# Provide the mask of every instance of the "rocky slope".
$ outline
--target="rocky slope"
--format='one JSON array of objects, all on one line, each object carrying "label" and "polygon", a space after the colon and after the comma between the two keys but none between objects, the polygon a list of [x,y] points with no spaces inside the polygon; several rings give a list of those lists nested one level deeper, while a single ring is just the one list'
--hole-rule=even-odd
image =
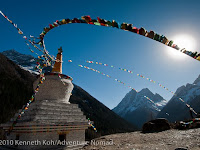
[{"label": "rocky slope", "polygon": [[[130,122],[134,125],[141,129],[143,124],[148,121],[154,119],[160,110],[166,105],[166,101],[158,94],[153,94],[148,88],[144,88],[146,89],[143,89],[138,93],[132,90],[127,94],[126,95],[122,100],[122,101],[112,110],[123,118]],[[157,106],[145,98],[144,96],[147,96],[155,102],[158,106]]]}]

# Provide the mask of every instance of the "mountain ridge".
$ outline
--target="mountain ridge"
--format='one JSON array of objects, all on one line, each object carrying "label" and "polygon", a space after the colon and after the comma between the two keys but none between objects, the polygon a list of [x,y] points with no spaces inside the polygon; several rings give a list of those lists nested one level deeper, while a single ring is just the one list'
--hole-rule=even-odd
[{"label": "mountain ridge", "polygon": [[[141,129],[143,124],[148,121],[155,118],[159,110],[163,108],[166,103],[166,102],[163,97],[158,94],[159,93],[154,94],[147,88],[145,88],[143,89],[137,93],[137,92],[132,90],[125,95],[125,96],[119,104],[114,108],[113,107],[113,111],[125,119],[130,122],[134,125]],[[157,106],[145,98],[144,96],[146,96],[153,100],[159,106]]]},{"label": "mountain ridge", "polygon": [[[176,93],[175,91],[176,96],[173,96],[167,104],[157,116],[158,117],[164,117],[168,119],[168,120],[172,122],[180,120],[191,119],[190,111],[188,107],[187,108],[186,103],[189,104],[198,114],[200,111],[200,74],[195,81],[192,84],[188,83],[186,85],[180,86],[181,87],[177,88]],[[181,98],[186,102],[184,103],[182,102],[178,99]],[[171,115],[166,115],[164,114],[168,113]],[[195,116],[194,113],[193,116]]]}]

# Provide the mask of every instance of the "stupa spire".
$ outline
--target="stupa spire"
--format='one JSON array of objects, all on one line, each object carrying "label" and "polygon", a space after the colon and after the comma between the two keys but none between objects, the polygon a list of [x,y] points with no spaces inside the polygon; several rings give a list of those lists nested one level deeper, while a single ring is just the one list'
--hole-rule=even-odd
[{"label": "stupa spire", "polygon": [[62,75],[62,51],[63,53],[62,48],[63,47],[58,48],[58,51],[56,59],[57,57],[57,61],[56,61],[52,70],[52,72],[61,73]]}]

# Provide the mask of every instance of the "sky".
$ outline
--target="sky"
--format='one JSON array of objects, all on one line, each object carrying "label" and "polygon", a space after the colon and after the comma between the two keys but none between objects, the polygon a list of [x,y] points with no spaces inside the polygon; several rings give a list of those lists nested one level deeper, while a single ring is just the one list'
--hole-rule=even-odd
[{"label": "sky", "polygon": [[[127,86],[129,85],[139,91],[144,88],[148,88],[154,93],[158,93],[168,101],[173,95],[157,85],[137,76],[136,74],[141,74],[160,83],[169,89],[175,92],[177,88],[188,83],[193,83],[200,73],[200,62],[182,53],[178,53],[173,49],[158,42],[137,34],[109,27],[96,26],[85,24],[69,24],[63,25],[52,30],[45,36],[45,45],[50,54],[56,56],[58,47],[62,46],[63,50],[63,74],[67,74],[73,78],[73,83],[81,87],[101,102],[111,109],[117,105],[130,90]],[[171,40],[175,40],[188,50],[200,52],[199,34],[200,20],[200,0],[170,0],[166,1],[158,0],[117,0],[113,1],[109,0],[75,0],[71,1],[67,0],[59,0],[55,1],[51,0],[36,0],[32,1],[22,0],[8,0],[6,1],[0,1],[0,10],[12,20],[23,31],[25,35],[32,35],[38,37],[45,27],[57,20],[67,18],[79,18],[85,15],[89,15],[93,18],[100,17],[107,20],[115,20],[120,23],[124,22],[129,23],[138,28],[143,27],[148,31],[152,30],[166,37]],[[18,34],[16,29],[2,16],[0,16],[0,52],[7,50],[14,49],[21,53],[36,56],[28,50],[23,38]],[[86,69],[78,67],[78,65],[84,65],[98,70],[112,77],[110,78]],[[114,68],[85,63],[86,59],[100,62],[115,66]],[[119,67],[133,71],[133,75],[118,69]],[[119,79],[127,85],[126,87],[113,79]],[[69,59],[74,62],[68,63]]]}]

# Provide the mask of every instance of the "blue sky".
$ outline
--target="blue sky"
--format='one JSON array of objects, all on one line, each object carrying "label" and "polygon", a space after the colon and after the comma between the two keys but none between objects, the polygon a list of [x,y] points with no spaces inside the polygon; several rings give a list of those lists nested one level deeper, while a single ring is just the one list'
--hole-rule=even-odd
[{"label": "blue sky", "polygon": [[[154,93],[158,93],[168,101],[173,95],[154,84],[135,75],[138,73],[155,80],[175,92],[178,87],[192,82],[197,78],[200,73],[200,62],[195,60],[188,56],[182,55],[178,55],[172,54],[175,50],[160,43],[139,35],[125,31],[113,28],[89,25],[85,24],[69,24],[61,26],[50,31],[45,38],[45,42],[47,49],[52,55],[56,55],[58,49],[61,45],[63,48],[64,62],[63,73],[73,77],[73,83],[77,84],[87,91],[93,96],[110,108],[114,108],[131,89],[113,80],[116,78],[122,81],[136,89],[140,90],[147,87]],[[40,0],[31,1],[23,0],[15,1],[8,0],[0,2],[0,10],[3,12],[27,35],[39,36],[44,27],[53,22],[59,19],[68,18],[79,18],[84,15],[89,15],[93,18],[100,17],[109,20],[113,19],[120,23],[124,22],[131,23],[138,28],[143,27],[148,30],[152,30],[167,37],[172,40],[178,36],[180,40],[183,38],[190,38],[186,44],[190,43],[193,47],[192,51],[196,51],[200,52],[199,36],[200,16],[200,1],[196,0],[170,0],[166,1],[156,0],[128,0],[122,1],[118,0],[112,1],[106,0],[96,1],[92,0],[88,1],[76,0],[71,1],[67,0],[59,0],[55,1],[51,0],[38,1]],[[22,53],[34,55],[29,51],[24,41],[13,26],[0,15],[0,52],[5,50],[14,49]],[[110,75],[111,79],[86,69],[76,67],[79,63],[93,68]],[[92,60],[116,66],[116,68],[112,68],[84,63],[87,60]],[[133,71],[135,74],[129,74],[118,69],[118,67],[125,68]],[[73,60],[73,63],[67,63],[69,59]]]}]

